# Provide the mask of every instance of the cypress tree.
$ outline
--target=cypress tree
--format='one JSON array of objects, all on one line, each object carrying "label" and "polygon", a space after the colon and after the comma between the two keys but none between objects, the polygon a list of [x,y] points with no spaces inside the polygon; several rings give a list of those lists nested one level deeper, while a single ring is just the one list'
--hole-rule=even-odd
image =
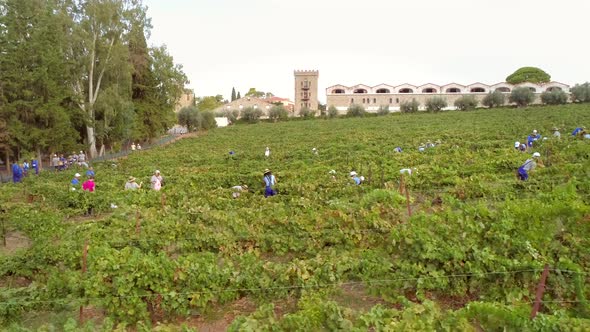
[{"label": "cypress tree", "polygon": [[232,101],[236,100],[236,94],[235,87],[232,87],[231,100]]}]

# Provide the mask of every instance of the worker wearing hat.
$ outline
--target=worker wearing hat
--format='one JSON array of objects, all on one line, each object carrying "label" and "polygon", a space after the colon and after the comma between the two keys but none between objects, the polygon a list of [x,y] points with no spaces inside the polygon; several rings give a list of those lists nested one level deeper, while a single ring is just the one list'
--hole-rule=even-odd
[{"label": "worker wearing hat", "polygon": [[81,184],[80,181],[81,174],[79,173],[75,173],[74,177],[71,181],[72,189],[75,190],[75,187],[80,187]]},{"label": "worker wearing hat", "polygon": [[[534,169],[537,165],[538,158],[540,158],[540,153],[536,152],[532,154],[532,158],[527,159],[524,164],[519,167],[518,170],[518,176],[520,180],[525,181],[528,179],[529,175],[528,173]],[[539,163],[539,166],[542,167],[542,164]]]},{"label": "worker wearing hat", "polygon": [[263,175],[264,175],[263,180],[265,184],[265,197],[273,196],[276,195],[276,191],[274,189],[274,185],[275,187],[277,181],[275,177],[269,169],[265,169]]},{"label": "worker wearing hat", "polygon": [[532,134],[527,137],[527,143],[529,147],[531,147],[533,146],[533,142],[537,141],[537,140],[541,139],[541,135],[539,134],[538,133],[536,129],[534,130],[533,130]]},{"label": "worker wearing hat", "polygon": [[163,183],[163,178],[159,170],[155,170],[154,173],[151,178],[151,188],[157,191],[159,191],[160,190]]},{"label": "worker wearing hat", "polygon": [[555,127],[553,129],[554,133],[553,131],[553,136],[558,139],[562,138],[561,137],[561,133],[559,132],[559,128]]},{"label": "worker wearing hat", "polygon": [[237,185],[232,187],[233,193],[232,191],[232,196],[235,200],[235,198],[239,198],[241,194],[241,192],[247,192],[248,190],[248,186],[244,184],[245,185]]},{"label": "worker wearing hat", "polygon": [[141,188],[142,187],[142,183],[138,184],[136,183],[136,179],[132,176],[130,176],[127,183],[125,185],[125,190],[136,190]]},{"label": "worker wearing hat", "polygon": [[582,133],[585,129],[585,127],[583,126],[581,127],[579,127],[575,128],[573,132],[572,131],[572,136],[576,136]]}]

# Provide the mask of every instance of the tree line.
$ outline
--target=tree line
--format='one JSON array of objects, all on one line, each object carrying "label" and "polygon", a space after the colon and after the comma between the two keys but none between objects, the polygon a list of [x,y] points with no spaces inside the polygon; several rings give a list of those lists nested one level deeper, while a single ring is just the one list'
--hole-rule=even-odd
[{"label": "tree line", "polygon": [[119,149],[130,140],[150,140],[162,134],[176,122],[174,108],[183,91],[187,78],[180,65],[176,64],[164,45],[148,47],[146,39],[152,27],[142,0],[0,0],[0,149],[4,149],[6,161],[10,157],[16,159],[36,156],[41,159],[44,154],[84,148],[92,158],[108,149]]}]

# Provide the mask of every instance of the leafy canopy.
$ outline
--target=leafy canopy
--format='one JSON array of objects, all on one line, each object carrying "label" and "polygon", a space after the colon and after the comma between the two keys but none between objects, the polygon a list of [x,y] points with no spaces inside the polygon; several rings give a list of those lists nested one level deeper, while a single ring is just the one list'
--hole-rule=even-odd
[{"label": "leafy canopy", "polygon": [[522,67],[517,70],[506,78],[506,82],[513,84],[519,84],[524,82],[539,83],[545,83],[551,81],[551,76],[544,71],[538,68],[534,67]]}]

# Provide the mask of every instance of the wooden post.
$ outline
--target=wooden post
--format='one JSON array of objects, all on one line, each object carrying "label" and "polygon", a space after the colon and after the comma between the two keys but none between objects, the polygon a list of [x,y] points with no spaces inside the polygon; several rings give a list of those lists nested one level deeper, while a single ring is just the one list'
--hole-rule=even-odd
[{"label": "wooden post", "polygon": [[138,209],[136,212],[136,235],[139,237],[141,225],[140,214]]},{"label": "wooden post", "polygon": [[383,163],[381,163],[380,166],[381,170],[381,174],[380,181],[382,186],[385,187],[384,178],[384,172]]},{"label": "wooden post", "polygon": [[544,269],[543,271],[537,288],[535,301],[532,310],[530,318],[533,319],[535,318],[538,312],[544,292],[546,284],[546,280],[548,276],[549,272],[549,268],[548,264],[545,264]]},{"label": "wooden post", "polygon": [[403,194],[404,184],[404,179],[403,181],[404,177],[402,173],[400,176],[399,191],[400,194]]},{"label": "wooden post", "polygon": [[3,242],[4,247],[6,247],[7,243],[6,242],[6,235],[5,222],[4,215],[1,215],[0,217],[2,226],[2,230]]},{"label": "wooden post", "polygon": [[[83,276],[86,272],[87,268],[87,263],[88,243],[88,239],[86,239],[85,242],[82,255],[82,274]],[[83,322],[83,305],[80,305],[79,312],[79,321],[81,325]]]},{"label": "wooden post", "polygon": [[166,195],[163,193],[162,192],[161,199],[162,208],[164,208],[166,204]]},{"label": "wooden post", "polygon": [[404,183],[404,190],[405,192],[407,205],[408,215],[410,218],[412,215],[412,213],[410,203],[410,198],[409,191],[405,185]]}]

